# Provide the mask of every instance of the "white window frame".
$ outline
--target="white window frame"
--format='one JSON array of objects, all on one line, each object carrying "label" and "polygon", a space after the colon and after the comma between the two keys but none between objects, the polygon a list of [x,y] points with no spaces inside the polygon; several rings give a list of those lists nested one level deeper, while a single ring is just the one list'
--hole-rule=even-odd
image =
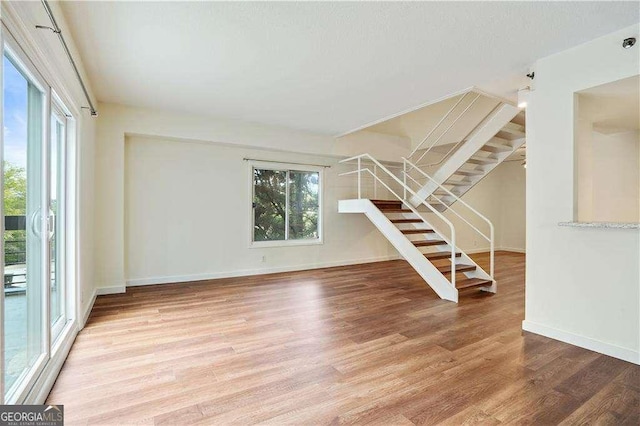
[{"label": "white window frame", "polygon": [[[256,248],[320,245],[324,244],[323,233],[323,220],[324,216],[323,212],[324,198],[324,168],[318,166],[250,160],[248,169],[249,183],[249,201],[248,205],[249,211],[249,248]],[[279,171],[292,171],[311,172],[318,173],[319,178],[318,199],[318,238],[310,239],[291,240],[291,239],[268,241],[254,241],[255,218],[253,204],[255,196],[254,189],[254,169],[263,169]],[[289,194],[287,181],[286,202],[288,219],[288,200]],[[285,231],[288,235],[288,221],[285,222]]]}]

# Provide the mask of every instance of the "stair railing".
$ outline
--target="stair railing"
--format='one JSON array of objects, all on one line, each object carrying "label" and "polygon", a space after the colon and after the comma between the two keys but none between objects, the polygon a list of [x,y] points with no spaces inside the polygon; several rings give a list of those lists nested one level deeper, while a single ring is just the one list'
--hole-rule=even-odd
[{"label": "stair railing", "polygon": [[[409,209],[427,224],[429,223],[423,218],[421,213],[412,205],[407,200],[406,196],[407,192],[413,196],[418,196],[415,192],[383,165],[369,154],[365,153],[360,155],[345,159],[340,161],[340,163],[345,163],[357,161],[357,170],[342,173],[338,176],[345,176],[357,173],[357,189],[358,199],[362,199],[362,183],[361,174],[367,172],[374,178],[374,182],[378,182],[382,185],[394,196],[400,201],[404,203]],[[451,237],[448,239],[444,236],[440,235],[443,240],[451,247],[451,277],[450,282],[455,289],[456,282],[456,261],[455,228],[451,222],[431,205],[424,200],[421,204],[425,206],[449,227]],[[381,179],[377,175],[378,170],[383,171],[386,175],[390,177],[403,188],[403,196],[399,195]],[[375,173],[373,172],[368,167],[362,168],[362,159],[373,162]]]},{"label": "stair railing", "polygon": [[446,154],[444,154],[440,160],[436,162],[427,164],[419,164],[419,162],[422,158],[422,157],[415,162],[417,167],[426,168],[431,167],[442,164],[452,153],[456,151],[459,146],[470,138],[470,137],[485,121],[489,117],[503,104],[498,104],[484,117],[482,121],[464,136],[461,140],[456,143],[450,148]]},{"label": "stair railing", "polygon": [[[416,161],[418,164],[451,129],[466,113],[475,103],[480,98],[481,94],[477,94],[466,107],[448,126],[430,145],[420,156]],[[411,153],[408,158],[411,158],[422,146],[433,133],[455,109],[466,97],[471,92],[467,92],[462,96],[437,124]]]},{"label": "stair railing", "polygon": [[[444,202],[433,193],[430,195],[438,201],[438,202],[472,228],[485,239],[490,243],[490,272],[489,274],[493,280],[494,278],[494,227],[491,221],[455,194],[443,186],[422,170],[405,158],[402,158],[405,165],[403,168],[404,181],[408,178],[419,186],[423,185],[407,173],[407,165],[415,169],[427,179],[435,184],[448,195],[454,198],[454,200],[451,204],[455,202],[459,203],[466,207],[481,219],[489,225],[490,235],[488,236],[480,230],[449,205]],[[425,199],[424,204],[430,205],[432,203],[427,203]]]}]

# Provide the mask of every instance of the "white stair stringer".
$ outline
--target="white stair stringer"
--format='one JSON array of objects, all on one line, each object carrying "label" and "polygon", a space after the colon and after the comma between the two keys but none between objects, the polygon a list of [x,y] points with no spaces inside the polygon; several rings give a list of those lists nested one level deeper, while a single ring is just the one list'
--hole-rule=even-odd
[{"label": "white stair stringer", "polygon": [[[461,254],[457,259],[457,264],[472,265],[476,266],[475,271],[461,272],[468,278],[476,278],[493,281],[491,286],[479,287],[481,290],[493,293],[497,293],[497,284],[493,277],[482,268],[470,257],[458,247],[456,247],[456,252]],[[432,229],[436,232],[427,237],[427,239],[437,239],[434,237],[447,241],[448,246],[436,246],[436,250],[440,252],[446,252],[450,253],[451,250],[450,241],[442,236],[442,233],[438,231],[436,227],[432,226],[426,219],[423,223],[428,225],[430,229]],[[410,224],[413,229],[420,229],[416,224]],[[402,215],[407,218],[411,217],[410,213]]]},{"label": "white stair stringer", "polygon": [[[509,129],[509,123],[521,110],[515,106],[507,104],[503,104],[473,134],[433,175],[434,181],[426,182],[409,201],[415,207],[423,202],[435,191],[467,163],[473,156],[494,139],[499,132]],[[467,177],[455,183],[465,192],[515,150],[514,145],[515,140],[507,141],[511,149],[500,153],[492,153],[492,158],[498,160],[494,163],[490,163],[484,166],[482,175],[476,176],[471,179]],[[460,185],[467,182],[469,185]],[[524,138],[519,146],[524,143]]]},{"label": "white stair stringer", "polygon": [[[480,291],[481,290],[493,293],[497,293],[497,285],[496,281],[469,256],[466,253],[459,249],[455,250],[462,255],[458,258],[458,263],[476,265],[476,270],[468,272],[463,272],[467,278],[478,278],[488,280],[490,280],[494,283],[490,286],[480,287]],[[438,251],[444,251],[443,249]]]},{"label": "white stair stringer", "polygon": [[[526,138],[522,138],[509,141],[510,151],[493,154],[490,158],[496,161],[476,168],[483,173],[477,175],[466,177],[465,180],[469,184],[458,186],[454,189],[450,189],[458,198],[462,196],[477,184],[493,170],[510,156],[523,145],[525,144]],[[439,194],[437,189],[428,196],[431,197],[435,196],[448,206],[450,206],[455,202],[455,198],[447,194]],[[447,208],[437,201],[430,198],[427,201],[429,202],[437,209],[441,212],[445,211]],[[457,171],[453,174],[457,174],[461,171]]]},{"label": "white stair stringer", "polygon": [[389,219],[385,214],[368,199],[354,199],[350,200],[340,200],[338,208],[340,213],[364,213],[376,227],[398,251],[403,258],[408,262],[431,288],[443,299],[458,303],[458,291],[444,275],[425,257],[423,252],[410,241]]}]

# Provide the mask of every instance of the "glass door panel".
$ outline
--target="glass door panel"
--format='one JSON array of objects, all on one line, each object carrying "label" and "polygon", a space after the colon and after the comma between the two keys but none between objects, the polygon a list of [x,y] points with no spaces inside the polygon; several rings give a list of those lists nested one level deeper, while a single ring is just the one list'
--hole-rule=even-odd
[{"label": "glass door panel", "polygon": [[43,167],[44,95],[15,62],[5,54],[3,58],[3,165],[4,183],[3,191],[4,213],[4,275],[5,303],[3,328],[5,343],[4,366],[5,396],[13,395],[42,363],[45,355],[44,302],[45,298],[43,280],[44,252],[42,233]]},{"label": "glass door panel", "polygon": [[66,116],[60,111],[54,105],[52,109],[51,124],[51,135],[49,147],[49,214],[48,218],[49,236],[50,289],[50,309],[51,341],[54,342],[63,330],[67,317],[65,313],[65,302],[66,294],[64,272],[64,209],[65,167],[64,160],[65,156],[66,124]]}]

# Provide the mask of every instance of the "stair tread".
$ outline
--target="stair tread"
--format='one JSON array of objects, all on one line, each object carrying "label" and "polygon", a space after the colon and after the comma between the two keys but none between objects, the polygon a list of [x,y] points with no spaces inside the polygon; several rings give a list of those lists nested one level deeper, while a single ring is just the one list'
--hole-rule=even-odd
[{"label": "stair tread", "polygon": [[399,200],[385,200],[371,199],[370,201],[375,204],[377,205],[381,204],[382,205],[402,205],[403,202]]},{"label": "stair tread", "polygon": [[[440,252],[426,253],[424,254],[427,259],[432,260],[446,259],[451,257],[451,252],[443,251],[444,252]],[[461,257],[461,253],[458,252],[454,254],[457,257]]]},{"label": "stair tread", "polygon": [[483,171],[479,170],[457,170],[457,171],[453,173],[458,175],[465,176],[477,176],[482,175],[485,173]]},{"label": "stair tread", "polygon": [[494,142],[492,143],[488,143],[481,147],[480,150],[488,152],[496,153],[500,153],[512,151],[514,149],[513,148],[507,145],[502,144],[500,143]]},{"label": "stair tread", "polygon": [[423,241],[412,241],[413,244],[417,247],[429,246],[438,245],[443,245],[447,244],[446,241],[442,240],[427,240]]},{"label": "stair tread", "polygon": [[380,211],[381,211],[384,213],[413,213],[412,210],[408,209],[396,208],[392,208],[378,207]]},{"label": "stair tread", "polygon": [[[472,271],[476,270],[477,267],[474,265],[460,264],[456,264],[456,272],[463,272]],[[442,273],[450,273],[452,269],[452,267],[449,263],[449,265],[437,266],[438,270]]]},{"label": "stair tread", "polygon": [[473,185],[473,182],[467,181],[447,181],[443,183],[443,185],[462,186],[468,186]]},{"label": "stair tread", "polygon": [[434,195],[451,196],[450,192],[451,193],[455,195],[455,191],[453,190],[447,191],[440,189],[437,190],[433,192]]},{"label": "stair tread", "polygon": [[496,137],[507,140],[512,140],[521,139],[526,137],[526,134],[523,132],[517,132],[502,130],[500,130],[496,135]]},{"label": "stair tread", "polygon": [[391,222],[394,223],[421,223],[425,222],[421,219],[416,218],[414,219],[392,219]]},{"label": "stair tread", "polygon": [[526,134],[525,126],[515,123],[509,121],[498,133],[511,138],[525,138]]},{"label": "stair tread", "polygon": [[456,288],[461,289],[482,286],[490,286],[494,283],[490,280],[487,280],[479,278],[469,278],[461,280],[456,280]]},{"label": "stair tread", "polygon": [[493,164],[498,162],[498,159],[493,158],[489,157],[483,157],[475,156],[466,161],[468,162],[466,163],[482,165]]},{"label": "stair tread", "polygon": [[436,232],[432,229],[408,229],[406,230],[402,230],[400,231],[404,234],[421,234],[430,233],[434,233]]}]

